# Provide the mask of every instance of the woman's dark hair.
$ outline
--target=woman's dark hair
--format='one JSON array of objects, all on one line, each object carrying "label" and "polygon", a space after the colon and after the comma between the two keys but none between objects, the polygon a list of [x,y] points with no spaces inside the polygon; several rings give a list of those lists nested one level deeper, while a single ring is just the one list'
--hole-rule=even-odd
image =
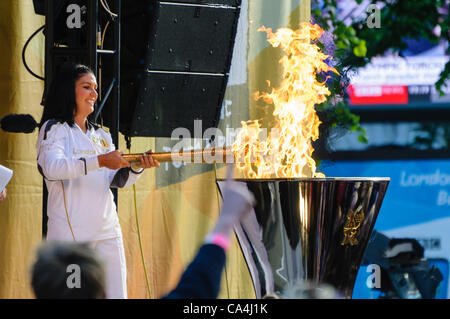
[{"label": "woman's dark hair", "polygon": [[76,109],[75,84],[79,78],[88,73],[94,74],[90,68],[84,65],[72,63],[65,63],[57,71],[46,94],[44,101],[44,110],[39,125],[39,129],[48,119],[53,119],[59,122],[67,122],[72,127],[74,124],[73,116]]}]

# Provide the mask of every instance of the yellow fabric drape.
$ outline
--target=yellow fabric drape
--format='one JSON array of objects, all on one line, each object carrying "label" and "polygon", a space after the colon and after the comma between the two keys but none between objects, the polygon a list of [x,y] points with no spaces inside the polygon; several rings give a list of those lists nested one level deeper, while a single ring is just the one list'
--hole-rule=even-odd
[{"label": "yellow fabric drape", "polygon": [[[14,171],[14,175],[7,188],[8,192],[6,200],[0,204],[0,298],[29,298],[34,297],[29,287],[29,268],[34,256],[34,250],[41,237],[42,215],[42,179],[36,168],[36,157],[35,144],[37,137],[37,132],[30,134],[21,134],[7,133],[0,131],[0,164],[8,167]],[[0,1],[0,42],[2,46],[0,53],[0,118],[9,113],[29,113],[36,117],[40,116],[42,109],[40,105],[43,87],[43,81],[36,79],[28,73],[22,63],[21,56],[22,49],[28,37],[37,29],[44,24],[44,17],[35,15],[32,1],[16,1]],[[29,65],[35,73],[43,75],[43,63],[44,45],[42,32],[29,45],[27,53],[27,60]]]},{"label": "yellow fabric drape", "polygon": [[[149,276],[152,299],[161,296],[175,286],[183,270],[195,255],[205,236],[215,223],[219,210],[213,165],[188,164],[178,168],[170,164],[159,168],[145,171],[136,186],[138,211],[145,259]],[[29,283],[29,268],[33,260],[36,247],[41,239],[42,217],[42,179],[37,170],[35,146],[37,131],[31,134],[16,134],[0,131],[0,164],[14,169],[14,176],[8,187],[7,200],[0,204],[0,298],[33,298]],[[255,31],[262,25],[274,28],[289,26],[295,28],[299,22],[309,20],[310,1],[292,0],[275,1],[271,0],[243,0],[246,10],[248,26],[245,30],[248,34],[244,46],[244,81],[228,86],[225,99],[231,115],[222,119],[219,127],[223,129],[228,126],[238,128],[240,120],[264,118],[270,123],[270,108],[256,103],[252,97],[254,92],[267,90],[266,79],[275,85],[279,76],[279,52],[268,45],[264,33]],[[44,83],[30,75],[23,66],[21,52],[27,38],[44,23],[44,17],[35,14],[32,1],[10,0],[0,2],[0,78],[0,117],[10,113],[30,113],[39,121],[42,111],[41,101]],[[130,298],[148,298],[137,236],[132,188],[119,190],[118,212],[124,236],[128,273],[128,293]],[[223,276],[220,298],[254,298],[252,282],[237,241],[234,237],[231,247],[227,254],[227,266]],[[44,74],[44,37],[40,32],[28,46],[27,61],[32,70],[39,75]],[[150,148],[160,152],[167,141],[163,139],[145,138],[132,138],[132,152],[141,152]],[[126,153],[124,140],[122,136],[118,147]],[[223,177],[225,172],[223,167],[218,170],[219,177]]]}]

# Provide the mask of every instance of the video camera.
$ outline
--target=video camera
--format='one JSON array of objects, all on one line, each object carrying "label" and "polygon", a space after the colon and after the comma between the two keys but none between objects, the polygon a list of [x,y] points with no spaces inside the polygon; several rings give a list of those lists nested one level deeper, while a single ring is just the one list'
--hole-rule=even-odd
[{"label": "video camera", "polygon": [[383,294],[378,298],[389,299],[434,299],[438,285],[443,280],[443,276],[439,269],[430,265],[428,261],[424,256],[424,250],[417,240],[412,238],[390,238],[375,230],[374,230],[368,244],[362,263],[362,265],[376,264],[380,266],[381,270],[381,283],[379,288],[372,288],[380,290]]}]

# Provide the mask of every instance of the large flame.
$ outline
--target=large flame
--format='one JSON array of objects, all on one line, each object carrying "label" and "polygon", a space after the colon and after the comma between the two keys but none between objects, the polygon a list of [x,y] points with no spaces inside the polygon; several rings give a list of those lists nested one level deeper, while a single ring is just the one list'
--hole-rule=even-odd
[{"label": "large flame", "polygon": [[271,93],[255,93],[255,99],[263,98],[266,103],[275,105],[273,114],[278,124],[269,131],[265,140],[260,136],[262,131],[260,123],[256,120],[254,121],[242,122],[242,127],[232,148],[237,160],[237,166],[247,178],[273,178],[324,177],[322,173],[316,172],[316,164],[312,157],[313,149],[312,144],[319,136],[319,129],[320,121],[315,111],[315,105],[325,101],[330,92],[324,83],[317,81],[316,73],[320,72],[337,71],[324,62],[329,56],[325,55],[315,43],[324,32],[319,26],[308,23],[300,23],[300,29],[295,31],[287,28],[278,29],[274,34],[270,28],[261,27],[258,31],[266,31],[269,43],[274,47],[280,47],[286,53],[280,61],[283,68],[283,79],[279,88],[273,88]]}]

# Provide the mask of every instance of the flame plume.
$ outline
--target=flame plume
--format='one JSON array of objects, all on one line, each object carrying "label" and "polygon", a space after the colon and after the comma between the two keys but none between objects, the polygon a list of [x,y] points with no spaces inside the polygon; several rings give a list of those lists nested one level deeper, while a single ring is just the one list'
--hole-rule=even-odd
[{"label": "flame plume", "polygon": [[324,83],[320,83],[317,79],[316,74],[322,72],[337,71],[324,62],[329,56],[323,53],[315,43],[324,32],[319,26],[301,22],[299,30],[280,28],[274,34],[270,28],[261,27],[258,31],[263,31],[267,33],[268,40],[273,47],[279,47],[286,53],[280,61],[283,68],[283,79],[279,88],[273,88],[271,93],[255,93],[255,99],[263,99],[266,103],[275,105],[273,114],[278,123],[268,135],[266,141],[260,138],[262,130],[260,123],[256,120],[254,121],[242,122],[242,127],[232,148],[237,160],[237,166],[247,178],[276,178],[323,177],[322,173],[316,172],[316,165],[311,156],[314,150],[311,143],[319,137],[319,129],[320,121],[315,111],[315,105],[325,102],[330,92]]}]

